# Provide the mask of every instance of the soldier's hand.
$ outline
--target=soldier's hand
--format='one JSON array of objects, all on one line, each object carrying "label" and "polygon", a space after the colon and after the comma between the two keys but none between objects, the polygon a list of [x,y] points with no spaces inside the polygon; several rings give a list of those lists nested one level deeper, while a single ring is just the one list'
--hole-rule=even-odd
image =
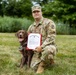
[{"label": "soldier's hand", "polygon": [[39,52],[43,51],[42,50],[41,46],[39,46],[35,48],[35,51]]}]

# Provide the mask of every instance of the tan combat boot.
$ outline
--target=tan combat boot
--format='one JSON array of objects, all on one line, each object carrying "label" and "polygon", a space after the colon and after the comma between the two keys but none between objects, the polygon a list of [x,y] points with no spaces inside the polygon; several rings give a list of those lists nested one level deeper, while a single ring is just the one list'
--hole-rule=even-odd
[{"label": "tan combat boot", "polygon": [[36,73],[39,74],[43,72],[44,72],[44,62],[41,62],[39,65],[37,70]]}]

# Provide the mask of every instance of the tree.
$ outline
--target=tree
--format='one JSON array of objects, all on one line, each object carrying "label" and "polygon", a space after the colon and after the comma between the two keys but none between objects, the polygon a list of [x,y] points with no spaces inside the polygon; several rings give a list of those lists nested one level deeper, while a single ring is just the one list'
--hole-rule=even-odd
[{"label": "tree", "polygon": [[0,1],[0,15],[2,15],[2,5],[1,0]]},{"label": "tree", "polygon": [[31,0],[37,3],[35,4],[38,4],[42,6],[54,0]]},{"label": "tree", "polygon": [[64,21],[62,22],[68,22],[70,27],[76,27],[76,10],[75,12],[76,8],[76,4],[75,6],[76,2],[76,0],[56,0],[54,1],[49,3],[43,6],[45,7],[43,9],[44,13],[43,14],[47,16],[50,16],[56,19],[57,21],[57,19],[62,20]]},{"label": "tree", "polygon": [[6,8],[6,15],[11,16],[15,17],[13,16],[21,17],[30,16],[31,14],[31,8],[32,4],[30,0],[17,0],[19,1],[15,0],[8,0],[8,4]]},{"label": "tree", "polygon": [[0,0],[0,15],[3,16],[6,14],[6,8],[8,3],[7,0]]}]

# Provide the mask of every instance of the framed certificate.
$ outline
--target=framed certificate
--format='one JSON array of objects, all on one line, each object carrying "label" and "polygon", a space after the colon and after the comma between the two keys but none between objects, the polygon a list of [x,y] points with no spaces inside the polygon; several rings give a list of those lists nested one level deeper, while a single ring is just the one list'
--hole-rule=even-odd
[{"label": "framed certificate", "polygon": [[28,33],[28,37],[27,46],[27,50],[34,49],[42,44],[41,43],[42,38],[41,34],[35,33],[30,33],[29,35]]}]

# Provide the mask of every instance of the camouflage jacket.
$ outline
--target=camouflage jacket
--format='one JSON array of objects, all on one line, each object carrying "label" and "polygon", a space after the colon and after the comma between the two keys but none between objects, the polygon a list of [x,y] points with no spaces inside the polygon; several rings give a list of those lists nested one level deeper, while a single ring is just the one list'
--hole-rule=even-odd
[{"label": "camouflage jacket", "polygon": [[42,18],[38,25],[37,26],[35,22],[31,25],[30,26],[28,29],[28,32],[31,33],[38,33],[42,35],[42,43],[41,47],[44,48],[45,48],[45,46],[51,45],[55,45],[55,41],[56,33],[56,28],[55,23],[51,20],[46,18]]}]

